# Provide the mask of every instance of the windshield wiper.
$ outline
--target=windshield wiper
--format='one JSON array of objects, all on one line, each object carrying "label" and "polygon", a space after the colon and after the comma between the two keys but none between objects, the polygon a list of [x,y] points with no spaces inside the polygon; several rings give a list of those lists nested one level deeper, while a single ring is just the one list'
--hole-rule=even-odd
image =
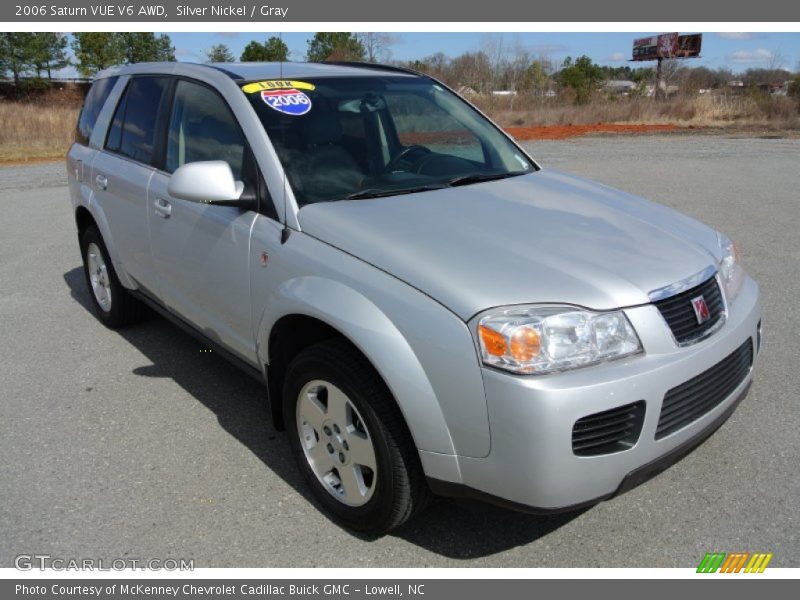
[{"label": "windshield wiper", "polygon": [[525,171],[517,172],[495,173],[476,173],[458,176],[450,180],[443,184],[432,184],[408,188],[391,189],[371,188],[366,189],[355,192],[345,197],[347,200],[355,200],[375,198],[414,193],[442,189],[448,187],[454,187],[468,184],[501,179],[522,175],[528,173]]},{"label": "windshield wiper", "polygon": [[455,187],[475,183],[503,179],[526,174],[526,171],[511,171],[513,172],[497,173],[476,173],[458,176],[448,181],[448,185],[451,187]]},{"label": "windshield wiper", "polygon": [[345,197],[349,200],[354,200],[375,198],[414,193],[442,189],[448,185],[428,185],[409,188],[391,189],[370,188],[356,192]]}]

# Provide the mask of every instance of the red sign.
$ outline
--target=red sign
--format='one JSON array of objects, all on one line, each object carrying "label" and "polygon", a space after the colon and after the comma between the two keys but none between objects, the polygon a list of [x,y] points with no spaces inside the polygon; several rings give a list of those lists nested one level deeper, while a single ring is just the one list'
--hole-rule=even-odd
[{"label": "red sign", "polygon": [[678,32],[674,33],[662,34],[658,36],[657,50],[659,57],[668,58],[673,57],[678,47]]},{"label": "red sign", "polygon": [[655,60],[661,58],[687,58],[699,56],[701,44],[702,34],[680,35],[676,33],[668,33],[634,40],[632,60],[637,61]]}]

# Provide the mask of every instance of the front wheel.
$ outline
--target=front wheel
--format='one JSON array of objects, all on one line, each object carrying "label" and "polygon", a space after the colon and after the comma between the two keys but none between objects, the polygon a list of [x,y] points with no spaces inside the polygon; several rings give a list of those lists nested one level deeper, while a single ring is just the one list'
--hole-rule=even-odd
[{"label": "front wheel", "polygon": [[335,518],[350,528],[377,534],[384,533],[408,520],[425,504],[429,493],[414,444],[399,410],[383,381],[364,357],[343,340],[330,340],[309,348],[298,355],[289,367],[284,387],[284,416],[291,445],[299,465],[316,497]]}]

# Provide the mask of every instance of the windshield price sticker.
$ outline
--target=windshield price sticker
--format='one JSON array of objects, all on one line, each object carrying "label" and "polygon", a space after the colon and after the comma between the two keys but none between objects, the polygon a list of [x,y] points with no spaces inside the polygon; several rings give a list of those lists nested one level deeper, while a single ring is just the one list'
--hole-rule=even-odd
[{"label": "windshield price sticker", "polygon": [[304,93],[296,89],[276,89],[274,90],[261,90],[261,96],[263,101],[274,110],[288,115],[297,116],[305,114],[309,112],[311,108],[311,99]]}]

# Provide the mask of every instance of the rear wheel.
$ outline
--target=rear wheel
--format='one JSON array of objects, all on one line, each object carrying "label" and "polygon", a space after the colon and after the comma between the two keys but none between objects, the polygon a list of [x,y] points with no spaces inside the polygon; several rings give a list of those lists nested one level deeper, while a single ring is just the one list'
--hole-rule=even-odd
[{"label": "rear wheel", "polygon": [[86,281],[95,314],[100,321],[110,328],[116,328],[135,323],[141,320],[144,310],[144,306],[122,286],[117,276],[100,233],[93,225],[86,229],[81,238],[81,247]]},{"label": "rear wheel", "polygon": [[298,463],[316,497],[336,519],[351,528],[372,533],[383,533],[405,522],[424,506],[429,494],[416,449],[400,412],[384,383],[366,359],[344,340],[330,340],[311,347],[299,354],[289,367],[284,387],[284,412],[287,432]]}]

